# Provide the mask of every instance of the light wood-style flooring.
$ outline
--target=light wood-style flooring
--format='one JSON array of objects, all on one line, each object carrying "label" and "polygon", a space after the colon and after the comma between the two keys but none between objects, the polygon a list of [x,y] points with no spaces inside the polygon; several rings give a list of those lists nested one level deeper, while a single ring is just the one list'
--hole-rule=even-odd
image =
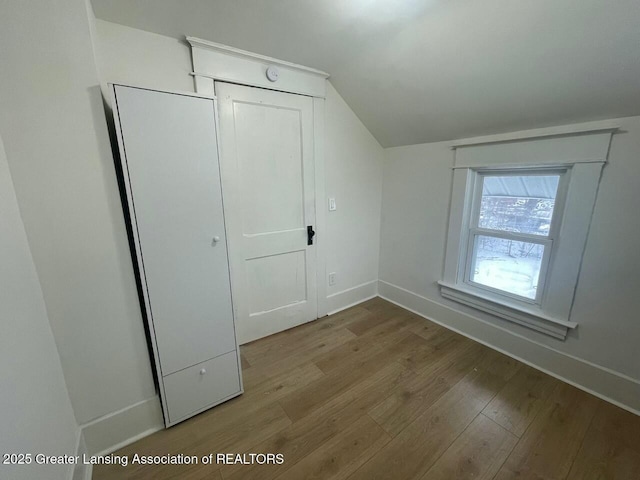
[{"label": "light wood-style flooring", "polygon": [[93,479],[167,479],[266,480],[347,479],[351,480],[402,479],[562,479],[573,480],[596,479],[640,480],[640,418],[593,396],[387,302],[377,298],[327,318],[242,346],[245,394],[167,430],[156,433],[114,453],[154,455],[179,454],[204,456],[210,453],[283,453],[286,461],[281,465],[212,465],[148,467],[95,466]]}]

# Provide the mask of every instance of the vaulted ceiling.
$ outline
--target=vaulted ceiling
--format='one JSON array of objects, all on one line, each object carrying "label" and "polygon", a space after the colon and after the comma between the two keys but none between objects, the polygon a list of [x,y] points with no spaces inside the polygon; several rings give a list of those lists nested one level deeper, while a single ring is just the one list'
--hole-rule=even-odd
[{"label": "vaulted ceiling", "polygon": [[92,0],[97,18],[181,39],[190,35],[325,70],[331,74],[331,82],[380,143],[385,147],[443,140],[584,121],[640,114],[640,0],[161,0]]}]

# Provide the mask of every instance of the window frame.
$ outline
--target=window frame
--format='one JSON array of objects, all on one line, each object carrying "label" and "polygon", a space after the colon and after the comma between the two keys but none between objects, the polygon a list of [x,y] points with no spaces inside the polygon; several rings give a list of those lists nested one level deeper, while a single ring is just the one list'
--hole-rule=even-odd
[{"label": "window frame", "polygon": [[[602,171],[606,163],[612,136],[618,130],[607,126],[590,130],[553,133],[549,130],[524,132],[522,138],[483,137],[454,144],[453,172],[443,273],[438,283],[442,298],[470,307],[465,313],[488,324],[506,320],[561,340],[579,325],[571,316],[579,276]],[[536,294],[536,302],[524,301],[507,294],[476,286],[465,280],[470,274],[473,235],[480,233],[482,229],[471,231],[471,222],[478,211],[481,193],[478,175],[511,172],[515,174],[553,172],[565,172],[559,184],[549,236],[521,237],[523,241],[551,239],[552,243],[545,260],[544,284]],[[490,236],[495,236],[495,231],[490,229]]]},{"label": "window frame", "polygon": [[[466,248],[465,261],[462,267],[463,281],[469,288],[482,290],[491,296],[495,295],[497,300],[502,296],[517,302],[541,306],[543,301],[549,268],[554,250],[554,242],[560,231],[570,172],[570,168],[546,167],[533,169],[523,168],[472,169],[472,190],[468,195],[470,216],[466,229]],[[559,178],[550,227],[548,235],[539,235],[482,228],[479,224],[484,180],[487,176],[537,176],[551,176],[556,174]],[[474,256],[479,235],[483,236],[537,244],[542,245],[544,250],[535,298],[530,298],[473,281],[472,274],[475,265]]]}]

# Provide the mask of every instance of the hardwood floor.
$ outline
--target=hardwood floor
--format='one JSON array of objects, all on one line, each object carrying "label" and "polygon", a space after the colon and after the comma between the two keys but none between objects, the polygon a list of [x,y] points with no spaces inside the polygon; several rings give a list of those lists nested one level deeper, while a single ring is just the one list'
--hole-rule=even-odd
[{"label": "hardwood floor", "polygon": [[222,480],[347,479],[351,480],[400,479],[616,479],[640,479],[640,418],[523,364],[377,298],[332,316],[241,347],[246,394],[167,430],[156,433],[114,453],[118,455],[204,455],[220,453],[283,453],[283,465],[181,465],[177,466],[101,465],[94,468],[94,479],[211,479]]}]

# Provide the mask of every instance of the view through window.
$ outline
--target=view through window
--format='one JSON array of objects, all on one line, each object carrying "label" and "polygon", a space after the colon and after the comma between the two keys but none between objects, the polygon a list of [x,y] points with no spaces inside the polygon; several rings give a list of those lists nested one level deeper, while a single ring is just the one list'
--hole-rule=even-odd
[{"label": "view through window", "polygon": [[481,175],[482,189],[476,214],[476,227],[471,230],[472,251],[471,266],[469,278],[471,282],[503,292],[532,300],[539,297],[538,292],[542,284],[540,277],[552,245],[551,230],[554,211],[560,178],[560,173],[552,175],[532,174],[519,175]]}]

